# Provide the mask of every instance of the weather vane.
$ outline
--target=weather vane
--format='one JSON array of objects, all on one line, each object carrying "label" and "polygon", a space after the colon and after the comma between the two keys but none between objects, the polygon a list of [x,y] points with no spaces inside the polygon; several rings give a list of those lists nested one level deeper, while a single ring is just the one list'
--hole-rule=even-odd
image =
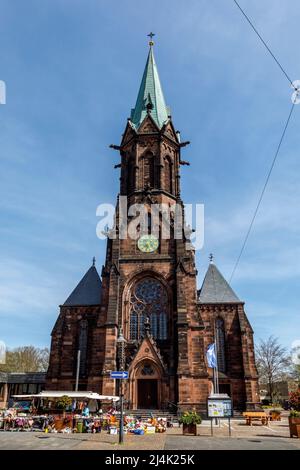
[{"label": "weather vane", "polygon": [[210,263],[212,263],[214,258],[213,254],[211,252],[209,256]]},{"label": "weather vane", "polygon": [[94,255],[92,262],[93,262],[93,266],[95,266],[96,260],[95,256]]},{"label": "weather vane", "polygon": [[152,46],[154,45],[153,38],[155,35],[155,33],[151,32],[146,36],[150,37],[149,45]]}]

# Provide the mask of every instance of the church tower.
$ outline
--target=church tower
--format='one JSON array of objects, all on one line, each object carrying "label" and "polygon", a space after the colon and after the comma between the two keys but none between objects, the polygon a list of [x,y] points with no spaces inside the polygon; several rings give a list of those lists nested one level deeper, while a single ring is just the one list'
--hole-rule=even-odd
[{"label": "church tower", "polygon": [[129,378],[124,381],[124,395],[130,409],[158,409],[174,406],[179,410],[195,408],[205,411],[207,397],[212,390],[212,370],[207,367],[206,352],[208,345],[217,338],[220,369],[219,379],[220,389],[232,396],[234,407],[242,409],[258,400],[257,375],[254,356],[253,333],[244,310],[244,303],[240,301],[211,261],[201,289],[197,292],[194,250],[190,240],[191,230],[186,226],[180,188],[181,166],[188,163],[181,159],[181,150],[190,142],[182,142],[173,124],[170,111],[166,104],[154,56],[153,43],[151,39],[148,56],[137,98],[119,145],[110,146],[120,154],[120,162],[116,167],[120,173],[120,189],[117,199],[114,226],[107,231],[107,246],[105,263],[101,273],[101,282],[94,264],[63,306],[52,333],[50,364],[47,376],[47,389],[74,389],[78,349],[84,351],[80,364],[80,385],[82,389],[90,390],[106,395],[116,395],[120,392],[118,382],[110,378],[110,372],[121,368],[117,337],[122,333],[126,341],[124,359]]},{"label": "church tower", "polygon": [[[194,259],[194,252],[190,249],[183,225],[180,235],[175,240],[173,216],[178,207],[184,212],[180,194],[181,149],[189,142],[181,142],[179,133],[175,131],[169,109],[166,105],[153,52],[152,40],[136,103],[127,124],[120,146],[111,146],[120,152],[120,191],[116,214],[115,239],[108,239],[106,261],[102,273],[102,310],[103,314],[98,327],[105,329],[105,361],[103,369],[103,394],[116,394],[115,381],[109,378],[110,371],[118,368],[116,351],[118,332],[121,328],[126,340],[126,368],[129,372],[129,379],[126,383],[125,397],[133,408],[160,408],[171,403],[187,404],[191,399],[190,378],[194,377],[194,387],[198,390],[202,389],[207,393],[207,372],[204,359],[203,340],[199,333],[203,327],[197,309],[196,269]],[[145,208],[146,220],[144,232],[137,233],[137,240],[127,237],[121,240],[120,207],[120,198],[126,201],[128,208],[140,203]],[[153,227],[151,209],[155,205],[161,205],[170,210],[170,237],[163,237],[163,214],[159,215],[156,237],[150,234]],[[129,226],[133,218],[127,209],[126,222]],[[148,318],[150,325],[148,332],[144,325]]]}]

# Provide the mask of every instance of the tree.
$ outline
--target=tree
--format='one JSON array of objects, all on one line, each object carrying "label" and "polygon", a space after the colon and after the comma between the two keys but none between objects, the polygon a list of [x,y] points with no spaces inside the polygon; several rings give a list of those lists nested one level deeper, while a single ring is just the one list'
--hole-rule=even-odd
[{"label": "tree", "polygon": [[0,366],[2,371],[9,372],[39,372],[46,371],[48,367],[49,359],[49,348],[37,348],[31,345],[32,346],[24,346],[16,348],[12,350],[8,350],[6,354],[6,363]]},{"label": "tree", "polygon": [[271,336],[266,340],[260,340],[259,344],[256,348],[256,363],[257,365],[259,378],[261,383],[266,383],[268,387],[272,404],[276,394],[275,383],[278,381],[286,379],[289,375],[291,363],[291,360],[285,348],[280,345],[278,339],[272,336]]},{"label": "tree", "polygon": [[293,365],[292,370],[292,378],[298,382],[299,388],[300,386],[300,345],[298,341],[297,342],[298,344],[294,347],[292,349],[292,361]]}]

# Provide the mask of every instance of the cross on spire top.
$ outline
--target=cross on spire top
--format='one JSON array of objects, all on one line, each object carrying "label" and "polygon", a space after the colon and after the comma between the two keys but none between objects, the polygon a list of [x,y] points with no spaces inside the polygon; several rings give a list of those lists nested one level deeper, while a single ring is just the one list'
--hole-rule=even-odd
[{"label": "cross on spire top", "polygon": [[96,260],[95,255],[92,260],[92,265],[95,266]]},{"label": "cross on spire top", "polygon": [[149,43],[150,47],[154,45],[153,38],[155,35],[155,33],[151,32],[146,36],[150,37],[150,39]]}]

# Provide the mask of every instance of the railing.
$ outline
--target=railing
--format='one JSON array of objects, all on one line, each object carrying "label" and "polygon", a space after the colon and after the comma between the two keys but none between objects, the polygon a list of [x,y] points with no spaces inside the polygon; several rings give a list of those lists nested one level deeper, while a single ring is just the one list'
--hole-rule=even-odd
[{"label": "railing", "polygon": [[165,411],[169,411],[173,413],[177,413],[178,409],[178,407],[176,403],[169,401],[167,401],[163,403],[162,408]]}]

